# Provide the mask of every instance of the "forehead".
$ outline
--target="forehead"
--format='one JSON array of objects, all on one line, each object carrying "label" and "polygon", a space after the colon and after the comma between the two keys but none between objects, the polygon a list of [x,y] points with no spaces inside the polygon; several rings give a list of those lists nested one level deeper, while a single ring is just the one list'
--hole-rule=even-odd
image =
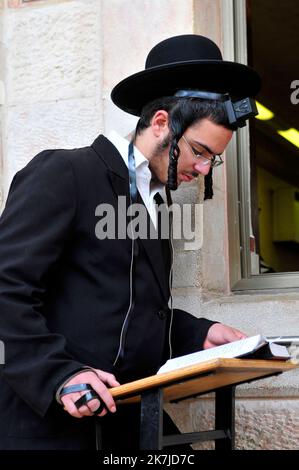
[{"label": "forehead", "polygon": [[213,123],[213,122],[207,119],[202,119],[202,120],[192,125],[187,129],[186,134],[194,143],[201,143],[206,145],[212,148],[215,153],[221,153],[224,149],[230,140],[234,132],[230,130],[221,125]]}]

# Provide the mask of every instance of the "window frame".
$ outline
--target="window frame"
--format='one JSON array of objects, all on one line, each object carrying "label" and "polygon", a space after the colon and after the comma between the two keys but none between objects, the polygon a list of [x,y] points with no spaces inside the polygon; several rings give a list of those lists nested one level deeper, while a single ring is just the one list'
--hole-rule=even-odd
[{"label": "window frame", "polygon": [[[233,293],[264,293],[295,292],[299,291],[299,272],[288,272],[251,275],[251,258],[249,242],[250,236],[251,203],[250,196],[250,160],[249,125],[236,132],[229,147],[226,152],[226,168],[227,186],[229,190],[227,195],[228,213],[229,264],[230,286]],[[247,64],[246,9],[246,0],[223,0],[223,41],[224,55],[227,59]]]}]

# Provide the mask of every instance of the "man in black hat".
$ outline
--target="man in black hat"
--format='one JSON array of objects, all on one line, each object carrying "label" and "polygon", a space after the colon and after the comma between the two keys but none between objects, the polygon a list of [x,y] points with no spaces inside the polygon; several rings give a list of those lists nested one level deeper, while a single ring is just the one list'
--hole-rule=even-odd
[{"label": "man in black hat", "polygon": [[[184,35],[161,41],[148,55],[146,69],[122,81],[111,92],[115,104],[127,112],[140,116],[136,130],[130,143],[113,132],[108,138],[100,135],[91,146],[82,149],[45,151],[38,155],[14,177],[0,225],[0,339],[5,342],[6,364],[1,368],[0,421],[0,449],[92,449],[95,445],[95,420],[90,417],[95,414],[102,425],[103,448],[132,448],[138,446],[138,409],[134,406],[116,407],[108,388],[152,374],[169,358],[243,338],[243,333],[228,326],[195,317],[184,311],[168,307],[171,294],[172,254],[171,245],[160,236],[155,202],[163,203],[159,192],[166,188],[167,200],[171,204],[170,191],[202,174],[207,178],[206,198],[211,197],[211,170],[222,163],[221,156],[237,127],[244,125],[247,118],[255,114],[253,97],[258,91],[260,84],[257,74],[247,66],[223,61],[218,47],[209,39],[195,35]],[[157,236],[134,239],[127,230],[125,237],[116,236],[100,239],[97,225],[102,205],[112,207],[118,216],[138,203],[147,208],[147,220]],[[172,424],[166,416],[165,423],[171,432]],[[125,201],[123,209],[118,205],[120,198]]]}]

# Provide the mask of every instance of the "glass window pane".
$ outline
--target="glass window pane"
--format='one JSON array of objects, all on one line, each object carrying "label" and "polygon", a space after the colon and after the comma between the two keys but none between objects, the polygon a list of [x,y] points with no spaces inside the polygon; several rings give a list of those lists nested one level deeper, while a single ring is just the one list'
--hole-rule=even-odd
[{"label": "glass window pane", "polygon": [[286,272],[299,271],[299,69],[298,65],[299,43],[298,27],[299,21],[299,0],[285,0],[281,2],[273,2],[273,0],[247,0],[248,60],[249,64],[256,68],[262,76],[263,86],[258,98],[260,114],[259,119],[255,119],[250,128],[251,152],[251,230],[250,239],[251,261],[251,274]]}]

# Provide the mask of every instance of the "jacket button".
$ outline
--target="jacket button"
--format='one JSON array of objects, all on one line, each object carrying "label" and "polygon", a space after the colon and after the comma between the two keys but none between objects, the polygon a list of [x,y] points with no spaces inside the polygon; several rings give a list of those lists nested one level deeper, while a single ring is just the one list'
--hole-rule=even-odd
[{"label": "jacket button", "polygon": [[162,309],[158,311],[157,314],[160,319],[165,319],[167,316],[167,311],[164,309]]}]

